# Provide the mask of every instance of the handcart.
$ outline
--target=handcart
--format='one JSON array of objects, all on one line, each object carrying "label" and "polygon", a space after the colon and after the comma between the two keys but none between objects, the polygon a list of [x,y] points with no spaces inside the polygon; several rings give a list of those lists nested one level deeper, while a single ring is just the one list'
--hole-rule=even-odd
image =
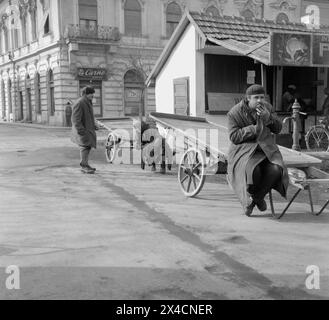
[{"label": "handcart", "polygon": [[122,149],[127,148],[130,150],[134,148],[133,129],[133,124],[134,118],[119,118],[115,119],[111,118],[102,118],[95,120],[98,126],[107,130],[108,131],[107,136],[105,142],[105,154],[107,162],[112,163],[115,159],[118,153],[122,151]]},{"label": "handcart", "polygon": [[[178,169],[178,182],[183,193],[188,197],[195,197],[202,189],[208,174],[220,173],[226,173],[223,169],[227,163],[227,154],[230,142],[227,128],[218,124],[208,121],[204,118],[152,112],[149,116],[153,119],[169,134],[169,132],[184,143],[176,144],[176,151],[183,154],[179,162]],[[273,202],[272,191],[269,194],[272,216],[279,219],[285,214],[301,190],[306,190],[308,193],[312,214],[320,215],[329,203],[329,199],[324,205],[318,213],[314,212],[311,190],[311,186],[316,183],[327,184],[329,190],[329,174],[316,168],[321,165],[322,161],[314,157],[280,146],[279,147],[285,163],[288,169],[290,184],[297,187],[297,191],[281,213],[276,213]]]},{"label": "handcart", "polygon": [[[140,158],[141,168],[144,169],[146,164],[152,165],[152,170],[156,171],[156,164],[160,164],[161,168],[160,173],[166,173],[166,164],[169,171],[171,168],[171,160],[165,155],[170,153],[164,151],[169,149],[164,138],[159,133],[156,124],[153,120],[147,119],[141,120],[137,118],[123,118],[117,119],[107,118],[97,119],[98,126],[107,130],[108,132],[105,142],[105,155],[108,163],[113,163],[118,156],[121,160],[123,149],[129,149],[129,163],[132,163]],[[161,149],[160,154],[154,151],[156,149]],[[136,152],[140,153],[137,157],[132,154]]]}]

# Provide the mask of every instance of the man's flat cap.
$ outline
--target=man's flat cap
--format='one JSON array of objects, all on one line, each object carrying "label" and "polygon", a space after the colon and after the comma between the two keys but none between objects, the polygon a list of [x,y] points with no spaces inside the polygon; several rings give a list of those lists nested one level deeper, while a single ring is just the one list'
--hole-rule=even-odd
[{"label": "man's flat cap", "polygon": [[247,97],[248,96],[252,95],[265,94],[265,90],[264,87],[258,84],[254,84],[247,88],[246,93]]}]

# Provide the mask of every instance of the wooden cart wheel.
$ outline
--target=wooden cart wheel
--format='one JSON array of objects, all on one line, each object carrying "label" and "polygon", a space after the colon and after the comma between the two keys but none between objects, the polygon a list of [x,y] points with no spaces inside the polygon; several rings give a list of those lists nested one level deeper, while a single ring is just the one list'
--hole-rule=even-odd
[{"label": "wooden cart wheel", "polygon": [[107,162],[112,163],[113,163],[114,160],[118,149],[118,146],[116,136],[112,133],[110,133],[107,138],[105,148],[105,153],[107,161]]},{"label": "wooden cart wheel", "polygon": [[188,149],[184,154],[180,162],[178,170],[178,180],[181,188],[186,197],[193,197],[197,195],[201,190],[204,184],[206,178],[205,173],[205,160],[203,154],[199,150],[195,149]]}]

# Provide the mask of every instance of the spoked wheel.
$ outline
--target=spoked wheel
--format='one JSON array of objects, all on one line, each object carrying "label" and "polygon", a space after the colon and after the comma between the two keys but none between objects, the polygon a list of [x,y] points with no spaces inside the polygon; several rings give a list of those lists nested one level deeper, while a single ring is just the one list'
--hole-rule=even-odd
[{"label": "spoked wheel", "polygon": [[308,150],[313,151],[329,151],[329,134],[325,127],[320,125],[319,125],[312,127],[307,133],[305,137],[307,148]]},{"label": "spoked wheel", "polygon": [[118,149],[118,145],[116,137],[113,133],[110,133],[107,138],[105,148],[105,153],[107,161],[107,162],[112,163],[113,163],[114,160]]},{"label": "spoked wheel", "polygon": [[184,154],[181,160],[178,170],[178,180],[182,190],[184,194],[188,197],[193,197],[197,195],[201,190],[204,184],[206,176],[205,175],[205,160],[203,154],[199,150],[193,149],[188,149]]}]

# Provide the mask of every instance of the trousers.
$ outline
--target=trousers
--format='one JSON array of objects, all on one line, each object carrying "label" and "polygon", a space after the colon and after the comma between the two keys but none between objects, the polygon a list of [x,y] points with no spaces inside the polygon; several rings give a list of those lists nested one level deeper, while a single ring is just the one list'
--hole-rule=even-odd
[{"label": "trousers", "polygon": [[253,175],[253,185],[248,185],[248,190],[254,200],[258,201],[263,200],[266,195],[281,179],[283,172],[281,167],[277,165],[272,163],[266,158],[254,168]]},{"label": "trousers", "polygon": [[80,164],[83,166],[89,165],[88,164],[89,156],[91,149],[91,147],[88,147],[80,146],[80,160],[81,160]]}]

